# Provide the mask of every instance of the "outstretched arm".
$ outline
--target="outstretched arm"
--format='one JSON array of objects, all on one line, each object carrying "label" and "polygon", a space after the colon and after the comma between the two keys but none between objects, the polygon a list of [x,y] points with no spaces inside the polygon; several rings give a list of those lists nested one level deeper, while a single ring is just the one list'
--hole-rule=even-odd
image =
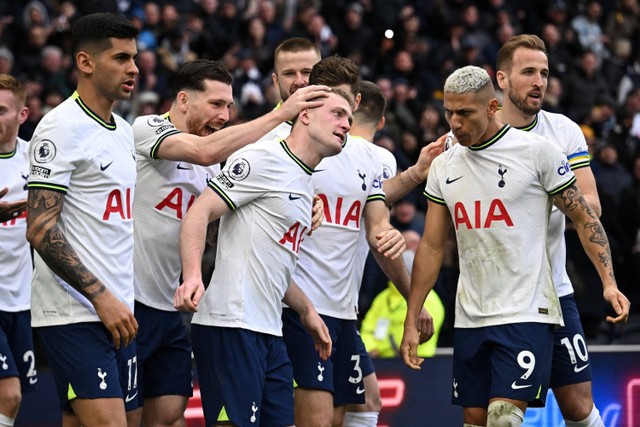
[{"label": "outstretched arm", "polygon": [[332,349],[332,341],[328,329],[320,316],[310,301],[304,293],[293,281],[284,295],[283,302],[299,314],[302,323],[313,338],[315,344],[315,348],[318,352],[322,360],[326,360],[330,357]]},{"label": "outstretched arm", "polygon": [[182,282],[173,297],[173,305],[177,310],[195,312],[204,292],[204,285],[202,281],[202,254],[204,250],[207,233],[207,227],[211,221],[216,220],[229,211],[229,206],[208,186],[198,197],[186,214],[180,228],[180,257],[182,261]]},{"label": "outstretched arm", "polygon": [[137,332],[138,326],[137,322],[128,306],[113,295],[101,281],[84,265],[58,225],[59,217],[61,213],[64,201],[64,194],[56,191],[40,189],[28,189],[27,239],[51,270],[90,301],[94,307],[98,316],[113,337],[115,348],[125,347],[131,343]]},{"label": "outstretched arm", "polygon": [[194,164],[206,166],[222,162],[230,155],[239,149],[258,140],[278,125],[287,120],[294,119],[302,109],[321,106],[330,88],[326,86],[312,85],[298,90],[278,108],[264,115],[249,122],[228,127],[215,132],[209,136],[203,137],[184,132],[167,137],[158,148],[158,157],[163,160],[184,161]]},{"label": "outstretched arm", "polygon": [[613,269],[610,246],[606,233],[596,214],[584,198],[578,187],[574,184],[555,196],[554,201],[558,208],[572,220],[584,249],[597,271],[602,282],[604,299],[613,307],[617,317],[607,316],[606,320],[612,323],[626,322],[629,315],[630,303],[626,296],[618,289]]},{"label": "outstretched arm", "polygon": [[417,356],[417,350],[419,343],[419,336],[418,317],[428,294],[434,286],[442,264],[447,234],[450,226],[450,216],[446,206],[437,204],[430,201],[428,205],[427,214],[425,221],[425,230],[415,256],[412,270],[410,291],[406,316],[404,326],[404,332],[400,349],[405,364],[413,369],[419,369],[424,359]]},{"label": "outstretched arm", "polygon": [[384,181],[384,187],[386,202],[390,204],[395,203],[407,194],[417,186],[422,183],[427,179],[428,173],[433,159],[443,152],[444,146],[444,141],[447,135],[445,134],[437,140],[422,148],[417,163],[406,170],[391,178]]},{"label": "outstretched arm", "polygon": [[[389,210],[381,201],[373,201],[366,204],[364,212],[364,221],[371,251],[376,261],[386,275],[394,284],[403,297],[408,301],[410,286],[410,277],[402,257],[395,256],[395,253],[401,254],[406,247],[402,234],[396,229],[392,227],[389,221]],[[420,332],[420,343],[426,342],[434,333],[433,320],[424,307],[420,311],[417,325]],[[392,250],[400,252],[393,252],[393,257],[386,254]],[[390,248],[388,252],[383,252],[386,247]],[[395,241],[399,242],[392,246]]]}]

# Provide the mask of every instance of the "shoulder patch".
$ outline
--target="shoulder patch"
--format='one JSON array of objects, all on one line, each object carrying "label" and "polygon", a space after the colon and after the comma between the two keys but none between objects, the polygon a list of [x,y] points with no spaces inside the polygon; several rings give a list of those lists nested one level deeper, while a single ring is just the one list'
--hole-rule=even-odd
[{"label": "shoulder patch", "polygon": [[392,172],[390,166],[386,164],[383,164],[383,174],[382,179],[385,180],[386,180],[392,177]]},{"label": "shoulder patch", "polygon": [[34,149],[33,156],[34,154],[34,160],[38,163],[47,163],[53,160],[57,153],[57,149],[55,145],[51,140],[43,139],[37,143]]},{"label": "shoulder patch", "polygon": [[165,123],[165,119],[163,117],[156,115],[152,116],[147,119],[148,126],[156,127],[160,126]]},{"label": "shoulder patch", "polygon": [[231,179],[238,181],[244,180],[248,176],[250,172],[250,165],[248,161],[244,158],[240,158],[235,160],[230,164],[229,169],[229,175]]}]

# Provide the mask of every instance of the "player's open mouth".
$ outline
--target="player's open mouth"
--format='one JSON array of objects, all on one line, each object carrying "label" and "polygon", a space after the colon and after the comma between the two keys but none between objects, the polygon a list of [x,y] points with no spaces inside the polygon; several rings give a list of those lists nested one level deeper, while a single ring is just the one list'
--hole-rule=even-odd
[{"label": "player's open mouth", "polygon": [[135,86],[135,80],[131,79],[133,80],[128,80],[123,83],[124,88],[130,91],[133,91]]}]

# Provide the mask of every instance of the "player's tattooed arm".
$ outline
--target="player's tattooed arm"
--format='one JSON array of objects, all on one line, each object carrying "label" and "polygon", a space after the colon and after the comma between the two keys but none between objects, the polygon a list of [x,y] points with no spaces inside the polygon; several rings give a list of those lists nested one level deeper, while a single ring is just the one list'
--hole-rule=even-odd
[{"label": "player's tattooed arm", "polygon": [[589,240],[605,248],[609,256],[609,264],[611,260],[610,250],[607,237],[602,225],[597,216],[575,184],[573,184],[558,195],[561,201],[559,204],[556,198],[556,203],[563,213],[570,217],[573,212],[584,212],[587,218],[583,226],[589,230]]},{"label": "player's tattooed arm", "polygon": [[618,289],[614,273],[610,245],[605,231],[598,217],[588,204],[577,186],[574,184],[555,196],[555,203],[561,211],[571,219],[574,224],[583,247],[597,271],[603,284],[603,298],[610,303],[616,313],[615,317],[607,316],[607,321],[614,323],[622,322],[627,320],[630,308],[630,302]]},{"label": "player's tattooed arm", "polygon": [[46,263],[55,273],[81,293],[90,301],[103,293],[107,288],[84,265],[57,224],[64,202],[64,194],[56,191],[41,189],[29,189],[28,196],[27,231],[27,237],[30,243]]}]

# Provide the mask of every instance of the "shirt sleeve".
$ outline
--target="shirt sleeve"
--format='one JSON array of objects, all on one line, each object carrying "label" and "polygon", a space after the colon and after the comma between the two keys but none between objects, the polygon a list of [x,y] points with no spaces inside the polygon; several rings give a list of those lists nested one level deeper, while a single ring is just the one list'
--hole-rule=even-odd
[{"label": "shirt sleeve", "polygon": [[230,209],[234,210],[243,205],[273,190],[272,186],[273,178],[270,170],[273,163],[271,153],[260,147],[252,146],[230,157],[225,166],[219,174],[208,181],[208,186],[222,198]]}]

